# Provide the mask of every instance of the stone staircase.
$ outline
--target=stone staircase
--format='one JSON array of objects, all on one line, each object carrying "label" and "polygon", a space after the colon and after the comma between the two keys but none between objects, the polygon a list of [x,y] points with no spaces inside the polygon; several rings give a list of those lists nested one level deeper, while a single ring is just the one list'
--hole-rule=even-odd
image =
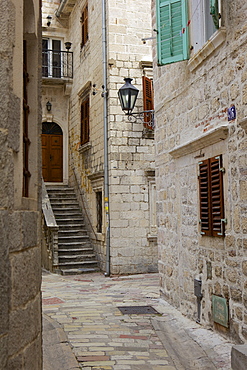
[{"label": "stone staircase", "polygon": [[59,226],[58,237],[58,250],[59,268],[62,275],[71,274],[79,274],[89,272],[99,271],[98,264],[93,248],[92,248],[88,234],[84,224],[82,213],[74,191],[71,187],[64,186],[46,186],[53,212],[58,226]]}]

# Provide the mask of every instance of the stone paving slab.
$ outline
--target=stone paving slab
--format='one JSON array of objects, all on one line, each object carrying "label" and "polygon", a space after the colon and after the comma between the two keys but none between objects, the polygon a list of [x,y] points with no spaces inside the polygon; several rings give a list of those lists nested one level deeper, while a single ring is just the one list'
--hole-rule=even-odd
[{"label": "stone paving slab", "polygon": [[[216,369],[230,370],[230,355],[232,344],[213,332],[202,328],[199,324],[185,318],[176,310],[166,302],[159,299],[159,279],[158,274],[146,274],[111,278],[99,273],[93,273],[82,276],[62,276],[44,272],[42,285],[43,297],[43,313],[60,324],[65,332],[79,367],[84,370],[113,370],[212,370]],[[118,308],[122,306],[151,306],[160,314],[122,314]]]}]

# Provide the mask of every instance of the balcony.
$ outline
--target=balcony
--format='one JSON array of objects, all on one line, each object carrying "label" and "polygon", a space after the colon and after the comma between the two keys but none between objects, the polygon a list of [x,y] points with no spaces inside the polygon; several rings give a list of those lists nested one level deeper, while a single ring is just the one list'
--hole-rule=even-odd
[{"label": "balcony", "polygon": [[43,79],[71,79],[73,78],[73,52],[66,51],[46,50],[43,49],[42,54],[42,75]]}]

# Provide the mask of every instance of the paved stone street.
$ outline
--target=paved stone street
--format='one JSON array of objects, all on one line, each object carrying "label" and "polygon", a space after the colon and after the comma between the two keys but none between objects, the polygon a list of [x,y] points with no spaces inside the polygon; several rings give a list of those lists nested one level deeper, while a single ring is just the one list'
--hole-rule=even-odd
[{"label": "paved stone street", "polygon": [[[44,370],[66,370],[80,368],[87,370],[99,369],[132,370],[179,370],[185,369],[192,370],[206,369],[210,370],[217,369],[230,370],[230,351],[233,344],[209,330],[203,329],[199,324],[185,318],[176,310],[164,301],[159,299],[159,279],[158,274],[150,274],[126,276],[109,278],[100,273],[72,276],[62,276],[44,272],[42,288],[43,294],[44,352]],[[123,306],[150,306],[157,310],[158,314],[122,314],[118,308]]]}]

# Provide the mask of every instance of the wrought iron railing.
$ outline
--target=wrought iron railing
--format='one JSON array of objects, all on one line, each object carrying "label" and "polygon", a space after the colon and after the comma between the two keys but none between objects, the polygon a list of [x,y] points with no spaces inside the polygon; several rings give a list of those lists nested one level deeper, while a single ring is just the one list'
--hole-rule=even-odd
[{"label": "wrought iron railing", "polygon": [[57,78],[73,78],[73,52],[66,51],[46,50],[42,49],[42,77]]}]

